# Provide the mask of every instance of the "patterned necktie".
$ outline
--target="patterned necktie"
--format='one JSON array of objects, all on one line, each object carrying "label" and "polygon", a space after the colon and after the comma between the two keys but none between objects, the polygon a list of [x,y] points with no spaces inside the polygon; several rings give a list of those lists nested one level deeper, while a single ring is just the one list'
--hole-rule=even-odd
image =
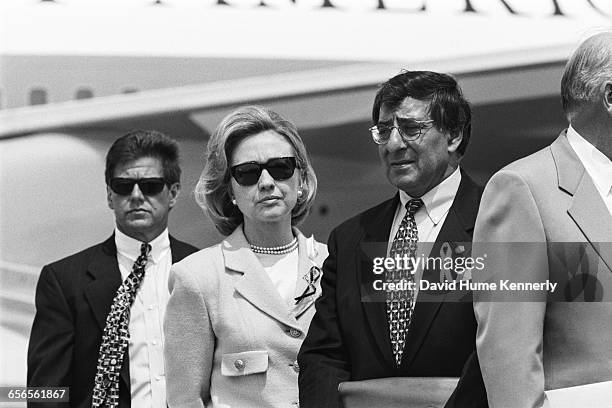
[{"label": "patterned necktie", "polygon": [[138,289],[144,276],[149,252],[152,247],[144,242],[141,246],[141,253],[135,262],[131,272],[118,289],[107,317],[100,348],[93,394],[92,407],[117,407],[119,403],[119,378],[126,350],[128,346],[129,336],[128,328],[130,317],[130,310],[135,298]]},{"label": "patterned necktie", "polygon": [[[410,290],[386,290],[386,306],[389,326],[390,338],[397,366],[400,365],[404,348],[406,336],[414,308],[414,292]],[[415,258],[418,240],[418,232],[414,215],[423,204],[422,199],[411,199],[406,205],[407,212],[402,220],[391,247],[389,257],[395,259],[399,257],[403,262],[404,257]],[[385,281],[397,283],[403,280],[407,283],[414,282],[414,275],[411,270],[411,265],[406,265],[408,269],[388,269],[385,273]]]}]

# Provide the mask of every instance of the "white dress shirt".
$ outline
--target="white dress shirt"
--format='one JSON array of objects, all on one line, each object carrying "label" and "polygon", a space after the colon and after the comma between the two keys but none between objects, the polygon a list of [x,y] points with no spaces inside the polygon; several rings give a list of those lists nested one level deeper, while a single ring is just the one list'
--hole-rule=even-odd
[{"label": "white dress shirt", "polygon": [[599,150],[585,139],[570,125],[567,131],[567,138],[570,145],[575,152],[591,178],[597,190],[612,216],[612,161]]},{"label": "white dress shirt", "polygon": [[[416,255],[427,257],[431,254],[425,252],[431,249],[431,244],[427,245],[422,245],[422,243],[431,243],[435,242],[456,196],[461,180],[461,174],[458,167],[452,174],[422,196],[423,205],[415,214],[415,221],[417,225],[419,242]],[[405,207],[408,201],[412,199],[406,192],[399,190],[400,202],[397,207],[391,229],[388,241],[387,254],[389,254],[394,238],[407,211]],[[422,276],[422,269],[420,266],[415,273],[415,281],[418,282]],[[415,293],[415,299],[418,293],[418,284]]]},{"label": "white dress shirt", "polygon": [[[172,264],[168,231],[167,229],[149,243],[152,247],[145,270],[145,274],[137,293],[131,312],[129,327],[130,336],[129,345],[129,361],[131,396],[131,403],[133,407],[166,407],[166,392],[163,347],[163,320],[169,296],[168,283],[169,271]],[[115,241],[117,248],[117,257],[120,271],[123,281],[131,273],[134,262],[140,254],[141,242],[130,237],[115,228]]]}]

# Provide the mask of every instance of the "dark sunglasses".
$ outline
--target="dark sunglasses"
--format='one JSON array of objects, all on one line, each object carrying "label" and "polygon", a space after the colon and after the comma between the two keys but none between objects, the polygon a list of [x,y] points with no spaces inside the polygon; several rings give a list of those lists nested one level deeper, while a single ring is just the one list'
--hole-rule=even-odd
[{"label": "dark sunglasses", "polygon": [[142,178],[138,179],[130,178],[111,178],[109,185],[112,191],[119,195],[127,196],[131,194],[135,184],[138,184],[140,190],[144,195],[151,196],[159,194],[164,188],[166,184],[164,178]]},{"label": "dark sunglasses", "polygon": [[264,168],[269,173],[271,177],[278,181],[289,179],[294,173],[297,163],[295,157],[270,158],[266,163],[248,162],[232,166],[230,169],[231,174],[238,184],[245,186],[250,186],[257,183]]}]

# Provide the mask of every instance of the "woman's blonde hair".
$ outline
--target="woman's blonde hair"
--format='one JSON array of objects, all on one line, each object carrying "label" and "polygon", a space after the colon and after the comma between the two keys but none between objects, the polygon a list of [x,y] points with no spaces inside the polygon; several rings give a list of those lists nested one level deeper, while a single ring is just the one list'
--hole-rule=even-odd
[{"label": "woman's blonde hair", "polygon": [[205,166],[194,192],[196,200],[205,213],[210,217],[218,231],[224,235],[230,235],[243,221],[243,216],[238,207],[232,204],[230,167],[229,163],[234,150],[240,141],[247,137],[269,130],[274,131],[287,139],[295,151],[298,171],[300,176],[300,188],[302,193],[292,211],[292,225],[299,225],[306,217],[315,198],[317,189],[317,180],[304,144],[297,131],[295,125],[270,109],[255,105],[241,107],[226,116],[217,127],[213,133],[207,145]]}]

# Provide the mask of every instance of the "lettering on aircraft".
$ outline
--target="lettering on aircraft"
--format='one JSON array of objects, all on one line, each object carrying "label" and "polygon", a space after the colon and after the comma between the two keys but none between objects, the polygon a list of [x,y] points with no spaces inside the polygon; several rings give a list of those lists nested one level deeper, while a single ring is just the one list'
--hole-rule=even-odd
[{"label": "lettering on aircraft", "polygon": [[[334,0],[259,0],[255,1],[251,0],[215,0],[215,5],[220,6],[232,6],[236,7],[247,6],[256,6],[272,8],[281,4],[292,4],[296,6],[306,3],[316,8],[350,9],[355,5],[362,10],[364,6],[364,0],[360,1],[353,0],[351,5],[348,1]],[[385,10],[394,12],[426,13],[429,11],[428,4],[428,0],[417,0],[408,2],[410,6],[407,6],[405,1],[401,7],[397,7],[398,1],[380,0],[370,0],[366,2],[371,4],[371,10]],[[524,10],[525,2],[521,2],[521,7],[513,4],[513,0],[492,0],[498,3],[509,15],[520,16],[529,16],[529,10]],[[551,9],[551,16],[569,16],[569,13],[565,12],[562,6],[562,0],[537,0],[532,3],[540,6],[543,4],[549,4]],[[571,1],[581,2],[583,6],[602,15],[608,16],[612,15],[609,11],[605,10],[599,5],[609,0],[573,0]],[[473,4],[477,2],[473,0],[463,0],[457,3],[463,4],[460,10],[465,13],[481,13],[481,11]]]}]

